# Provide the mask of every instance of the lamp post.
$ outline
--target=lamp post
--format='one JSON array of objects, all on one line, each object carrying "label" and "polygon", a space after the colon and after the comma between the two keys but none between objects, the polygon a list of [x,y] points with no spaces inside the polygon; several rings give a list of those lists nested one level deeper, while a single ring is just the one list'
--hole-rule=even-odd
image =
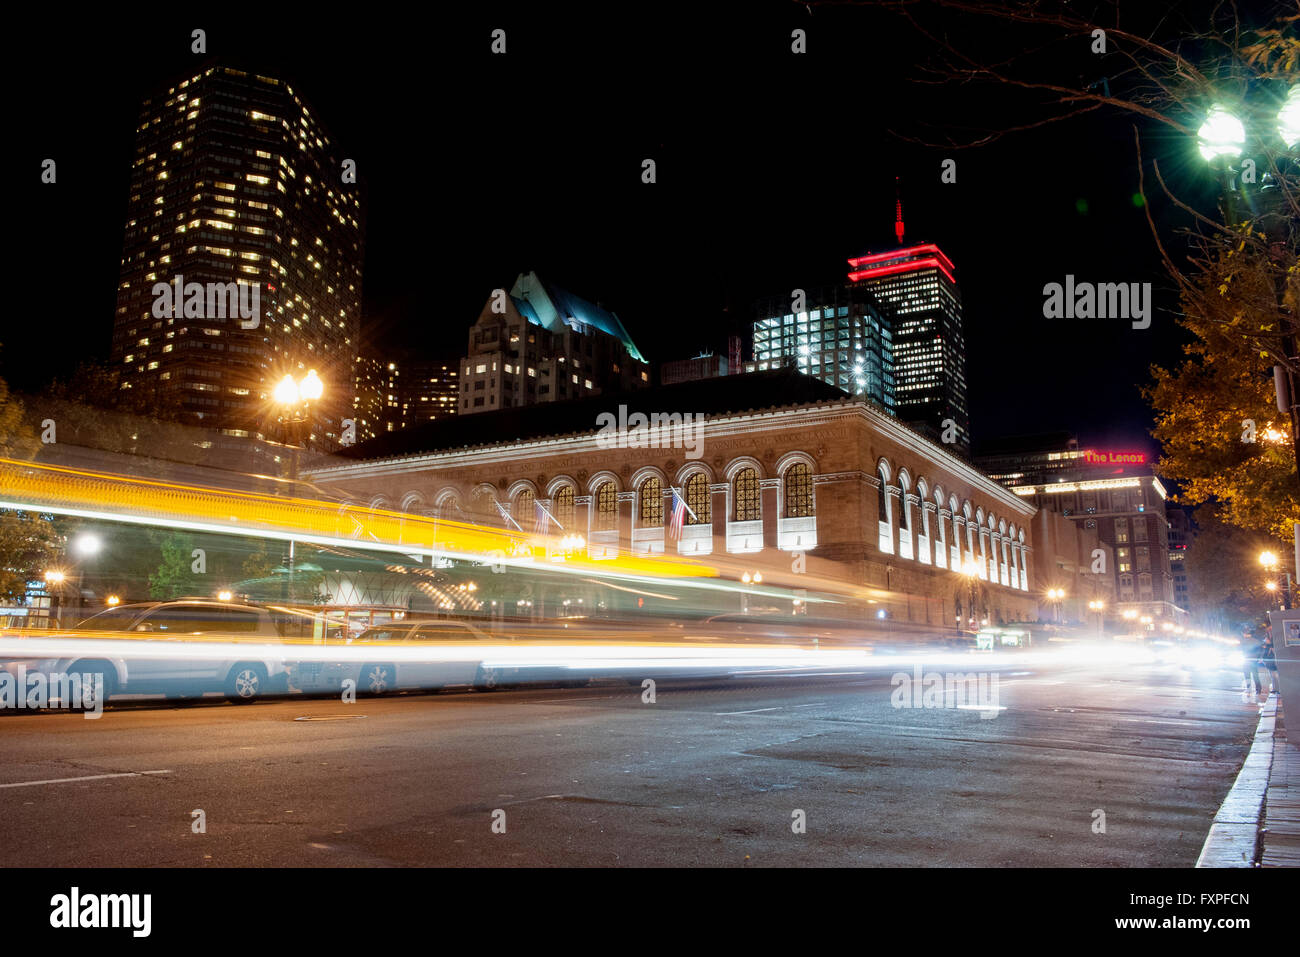
[{"label": "lamp post", "polygon": [[973,560],[967,560],[962,565],[961,572],[967,582],[968,600],[967,613],[968,623],[972,631],[977,631],[976,626],[978,619],[978,612],[976,608],[976,585],[979,568]]},{"label": "lamp post", "polygon": [[[1240,201],[1238,197],[1238,171],[1233,165],[1247,150],[1247,127],[1233,110],[1217,102],[1209,110],[1198,132],[1197,143],[1200,154],[1219,176],[1221,189],[1221,209],[1228,227],[1235,230],[1239,221],[1238,202],[1250,210],[1260,209],[1258,232],[1263,233],[1269,246],[1269,255],[1278,272],[1275,290],[1280,313],[1286,313],[1285,298],[1286,275],[1295,265],[1294,256],[1287,251],[1288,233],[1294,229],[1294,219],[1287,210],[1279,209],[1282,191],[1269,173],[1261,174],[1258,186],[1246,197],[1246,186],[1255,186],[1255,176],[1240,176]],[[1250,127],[1257,132],[1257,145],[1274,168],[1292,158],[1300,144],[1300,84],[1293,84],[1277,112],[1273,129],[1257,115]],[[1300,408],[1296,394],[1296,374],[1286,365],[1278,363],[1273,366],[1278,410],[1291,419],[1291,439],[1300,482]],[[1294,324],[1284,335],[1283,347],[1288,361],[1293,367],[1300,359]]]},{"label": "lamp post", "polygon": [[[746,571],[741,575],[741,581],[747,586],[751,584],[761,584],[762,580],[762,576],[760,572],[756,571],[752,572]],[[749,614],[748,598],[749,594],[748,589],[744,589],[741,594],[742,596],[742,614]]]},{"label": "lamp post", "polygon": [[[296,381],[292,375],[285,374],[273,391],[273,399],[280,408],[277,420],[281,427],[282,438],[290,448],[290,478],[293,483],[298,481],[299,458],[299,432],[304,446],[309,441],[311,428],[310,421],[311,403],[318,401],[323,395],[324,385],[314,369],[310,369],[301,381]],[[290,539],[287,563],[287,574],[282,587],[282,599],[287,601],[293,595],[294,561],[294,541]],[[292,442],[287,440],[292,434]]]},{"label": "lamp post", "polygon": [[1047,594],[1048,599],[1052,603],[1054,623],[1060,624],[1060,603],[1066,596],[1065,590],[1060,588],[1049,588]]},{"label": "lamp post", "polygon": [[310,437],[310,418],[311,404],[323,397],[324,385],[314,369],[310,369],[301,381],[296,381],[292,375],[285,375],[273,390],[273,400],[280,409],[277,420],[281,428],[282,441],[291,448],[291,480],[296,481],[298,477],[298,450],[300,442],[305,446]]},{"label": "lamp post", "polygon": [[1103,613],[1105,605],[1104,601],[1098,600],[1090,600],[1088,604],[1089,609],[1096,612],[1097,616],[1098,632],[1098,637],[1100,640],[1103,636]]},{"label": "lamp post", "polygon": [[[1275,575],[1278,571],[1280,563],[1276,553],[1266,550],[1259,555],[1259,563]],[[1286,578],[1286,587],[1282,597],[1282,610],[1291,608],[1292,590],[1292,583],[1291,574],[1289,570],[1285,571]],[[1266,588],[1271,592],[1277,590],[1278,586],[1274,580],[1266,584]]]}]

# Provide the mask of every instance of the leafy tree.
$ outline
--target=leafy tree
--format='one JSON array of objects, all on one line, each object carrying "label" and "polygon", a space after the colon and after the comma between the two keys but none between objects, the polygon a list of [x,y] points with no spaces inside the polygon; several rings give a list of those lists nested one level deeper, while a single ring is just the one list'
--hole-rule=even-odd
[{"label": "leafy tree", "polygon": [[1278,594],[1267,591],[1265,584],[1271,576],[1258,562],[1259,553],[1267,550],[1279,555],[1286,566],[1287,546],[1263,532],[1246,530],[1224,521],[1218,508],[1208,506],[1197,511],[1198,533],[1195,546],[1188,549],[1185,561],[1189,587],[1206,609],[1206,624],[1221,632],[1231,633],[1261,617],[1265,612],[1278,607]]},{"label": "leafy tree", "polygon": [[1196,280],[1184,293],[1182,325],[1196,337],[1184,349],[1187,359],[1175,370],[1152,366],[1153,384],[1143,389],[1157,416],[1153,434],[1162,444],[1159,473],[1182,486],[1175,500],[1194,504],[1217,501],[1216,520],[1290,540],[1294,521],[1300,521],[1300,498],[1289,421],[1275,406],[1271,353],[1267,348],[1245,349],[1238,347],[1239,339],[1251,336],[1277,306],[1268,276],[1258,260],[1234,255],[1236,249],[1218,247],[1202,262]]},{"label": "leafy tree", "polygon": [[17,603],[24,598],[28,581],[40,580],[46,570],[58,565],[65,541],[51,518],[13,510],[2,510],[0,514],[0,600]]},{"label": "leafy tree", "polygon": [[194,594],[202,588],[198,576],[193,570],[193,540],[180,532],[172,532],[163,536],[160,543],[162,560],[156,571],[149,578],[150,596],[156,599],[170,599]]},{"label": "leafy tree", "polygon": [[[63,547],[63,537],[52,518],[15,510],[2,510],[0,514],[0,600],[17,603],[25,597],[27,582],[40,579],[46,570],[57,564]],[[0,378],[0,455],[13,458],[31,458],[39,444],[34,433],[25,424],[23,403],[9,391],[6,383]]]},{"label": "leafy tree", "polygon": [[241,566],[241,574],[244,579],[261,579],[269,577],[273,572],[276,565],[267,552],[265,540],[259,540],[257,549],[246,557]]},{"label": "leafy tree", "polygon": [[39,447],[39,442],[35,433],[25,420],[25,408],[21,400],[10,392],[4,380],[0,378],[0,455],[11,458],[30,459]]}]

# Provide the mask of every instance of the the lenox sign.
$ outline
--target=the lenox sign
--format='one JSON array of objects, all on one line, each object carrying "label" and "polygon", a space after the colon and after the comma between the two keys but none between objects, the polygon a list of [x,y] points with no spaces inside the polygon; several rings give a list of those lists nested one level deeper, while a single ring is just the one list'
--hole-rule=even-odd
[{"label": "the lenox sign", "polygon": [[1088,464],[1145,464],[1146,456],[1142,453],[1118,452],[1101,452],[1088,450],[1083,453],[1085,460]]}]

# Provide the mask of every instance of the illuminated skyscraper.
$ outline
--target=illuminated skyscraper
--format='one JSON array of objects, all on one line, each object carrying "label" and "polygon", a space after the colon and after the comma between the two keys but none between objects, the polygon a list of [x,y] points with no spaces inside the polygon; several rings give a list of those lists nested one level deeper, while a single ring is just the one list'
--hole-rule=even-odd
[{"label": "illuminated skyscraper", "polygon": [[954,441],[944,443],[964,454],[969,454],[969,418],[967,402],[966,363],[961,301],[952,263],[935,244],[922,244],[849,259],[851,284],[870,291],[887,307],[892,319],[894,386],[898,417],[917,426],[942,442],[948,435]]},{"label": "illuminated skyscraper", "polygon": [[297,92],[282,80],[213,65],[144,101],[138,122],[111,356],[124,369],[126,386],[175,390],[189,412],[233,444],[252,438],[282,440],[270,394],[282,376],[315,369],[325,384],[324,395],[313,407],[309,443],[316,448],[333,448],[353,404],[362,284],[364,217],[359,186],[344,181],[345,157]]},{"label": "illuminated skyscraper", "polygon": [[849,286],[841,285],[806,291],[806,311],[793,313],[790,296],[771,297],[757,302],[753,341],[754,359],[745,366],[747,372],[790,366],[855,395],[869,397],[891,413],[895,412],[895,386],[890,321],[871,293]]}]

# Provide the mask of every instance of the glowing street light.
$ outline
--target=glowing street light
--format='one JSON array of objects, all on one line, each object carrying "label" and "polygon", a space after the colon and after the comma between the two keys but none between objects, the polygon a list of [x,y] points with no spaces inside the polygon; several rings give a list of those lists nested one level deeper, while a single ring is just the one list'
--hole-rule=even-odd
[{"label": "glowing street light", "polygon": [[1260,564],[1271,569],[1276,568],[1278,563],[1278,557],[1274,552],[1266,550],[1260,553],[1259,558]]},{"label": "glowing street light", "polygon": [[314,401],[322,397],[324,389],[323,383],[318,376],[316,370],[311,369],[304,378],[298,390],[302,398],[307,401]]},{"label": "glowing street light", "polygon": [[121,600],[119,596],[115,595],[109,595],[106,599],[106,604],[110,607],[114,607],[120,604]]},{"label": "glowing street light", "polygon": [[1300,145],[1300,84],[1295,84],[1290,90],[1278,115],[1278,131],[1285,146],[1289,149],[1294,149]]},{"label": "glowing street light", "polygon": [[1245,131],[1241,120],[1227,108],[1216,104],[1209,112],[1198,132],[1198,150],[1207,162],[1213,162],[1221,157],[1231,159],[1239,157],[1245,149]]},{"label": "glowing street light", "polygon": [[73,549],[80,557],[89,557],[98,554],[102,547],[102,539],[96,534],[87,532],[79,535],[72,542]]},{"label": "glowing street light", "polygon": [[45,572],[44,579],[47,583],[55,585],[61,584],[65,579],[65,575],[62,571],[56,570],[50,570]]},{"label": "glowing street light", "polygon": [[296,405],[300,400],[300,391],[298,385],[290,375],[286,375],[276,386],[273,392],[273,398],[276,403],[286,406]]}]

